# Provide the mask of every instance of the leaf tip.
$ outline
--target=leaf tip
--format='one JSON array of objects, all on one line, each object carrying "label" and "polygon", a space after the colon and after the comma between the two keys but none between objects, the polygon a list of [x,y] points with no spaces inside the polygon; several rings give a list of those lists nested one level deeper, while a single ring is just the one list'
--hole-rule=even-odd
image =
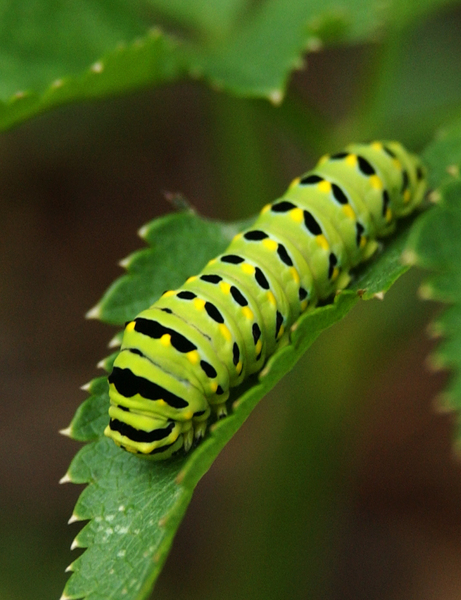
[{"label": "leaf tip", "polygon": [[404,265],[413,266],[417,264],[417,255],[415,251],[411,249],[408,249],[404,250],[401,256],[401,261]]},{"label": "leaf tip", "polygon": [[373,294],[373,297],[379,300],[384,300],[385,294],[384,290]]},{"label": "leaf tip", "polygon": [[81,521],[82,520],[79,516],[74,513],[73,513],[69,519],[68,522],[69,525],[75,522]]},{"label": "leaf tip", "polygon": [[128,256],[118,261],[118,265],[123,268],[127,270],[131,262],[131,258],[132,257]]},{"label": "leaf tip", "polygon": [[284,94],[283,90],[279,89],[276,89],[269,92],[268,97],[269,101],[274,105],[277,106],[281,104],[284,98]]},{"label": "leaf tip", "polygon": [[97,304],[89,310],[85,315],[86,320],[87,319],[99,319],[101,315],[101,308],[100,304]]},{"label": "leaf tip", "polygon": [[437,204],[441,201],[442,197],[442,196],[439,190],[434,190],[430,192],[427,197],[429,202],[431,202],[433,204]]},{"label": "leaf tip", "polygon": [[70,426],[67,427],[59,430],[58,433],[66,437],[71,437],[72,431]]},{"label": "leaf tip", "polygon": [[68,472],[59,480],[59,484],[62,484],[72,482],[72,479],[70,477]]},{"label": "leaf tip", "polygon": [[117,334],[110,340],[108,344],[108,348],[113,349],[111,348],[116,348],[120,347],[121,343],[121,341],[119,335],[120,334]]},{"label": "leaf tip", "polygon": [[67,566],[64,572],[66,573],[71,572],[73,572],[73,563],[71,563],[71,564]]},{"label": "leaf tip", "polygon": [[305,50],[309,52],[318,52],[322,50],[323,48],[323,43],[320,37],[316,36],[312,36],[310,37],[309,37],[305,45]]},{"label": "leaf tip", "polygon": [[73,540],[73,541],[70,547],[70,549],[71,551],[78,548],[81,548],[80,544],[77,537]]},{"label": "leaf tip", "polygon": [[447,166],[446,169],[447,173],[454,177],[459,178],[460,174],[460,170],[458,165],[454,164]]},{"label": "leaf tip", "polygon": [[98,74],[103,72],[104,68],[104,66],[102,62],[101,61],[97,61],[91,65],[90,70],[94,73]]},{"label": "leaf tip", "polygon": [[59,600],[71,600],[71,597],[68,596],[64,593],[63,593],[60,598]]},{"label": "leaf tip", "polygon": [[106,359],[102,359],[96,364],[97,368],[104,370],[106,370]]},{"label": "leaf tip", "polygon": [[446,361],[444,359],[440,354],[436,353],[432,353],[427,356],[425,361],[427,369],[433,372],[437,372],[442,371],[447,369]]},{"label": "leaf tip", "polygon": [[143,226],[137,231],[138,236],[142,239],[144,240],[146,239],[148,234],[149,228],[148,224],[147,224]]},{"label": "leaf tip", "polygon": [[424,283],[419,287],[418,292],[418,296],[423,300],[432,300],[434,297],[434,293],[433,289],[428,283]]},{"label": "leaf tip", "polygon": [[87,382],[87,383],[81,386],[80,387],[81,390],[87,392],[89,392],[91,387],[91,382]]},{"label": "leaf tip", "polygon": [[426,332],[429,337],[433,339],[436,339],[441,337],[445,334],[445,330],[442,324],[438,321],[434,321],[430,323],[429,323],[426,328]]}]

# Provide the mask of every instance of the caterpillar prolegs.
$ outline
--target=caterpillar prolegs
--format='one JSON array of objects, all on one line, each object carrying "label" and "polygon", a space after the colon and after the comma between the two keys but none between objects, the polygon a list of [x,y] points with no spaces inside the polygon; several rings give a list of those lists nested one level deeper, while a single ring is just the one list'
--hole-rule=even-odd
[{"label": "caterpillar prolegs", "polygon": [[395,141],[350,145],[343,152],[323,156],[313,170],[294,180],[281,198],[265,206],[251,228],[236,235],[225,252],[208,263],[200,274],[189,278],[180,289],[165,292],[158,301],[126,325],[122,345],[109,378],[110,393],[109,424],[104,432],[120,447],[130,452],[156,459],[167,458],[182,449],[187,452],[193,444],[204,436],[212,409],[218,417],[225,416],[230,388],[238,385],[250,375],[261,370],[268,357],[275,352],[284,334],[302,313],[349,284],[349,270],[369,258],[377,247],[376,239],[392,232],[397,219],[411,212],[422,201],[426,188],[425,172],[420,160]]}]

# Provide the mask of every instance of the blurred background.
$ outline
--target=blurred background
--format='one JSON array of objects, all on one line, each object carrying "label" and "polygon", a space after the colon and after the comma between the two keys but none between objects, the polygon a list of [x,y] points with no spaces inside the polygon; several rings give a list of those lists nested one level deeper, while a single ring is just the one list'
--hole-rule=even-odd
[{"label": "blurred background", "polygon": [[[58,599],[67,577],[63,570],[78,555],[68,549],[80,526],[66,524],[80,491],[79,485],[58,485],[79,445],[56,433],[68,425],[84,394],[78,387],[99,374],[95,365],[106,353],[114,328],[83,318],[121,271],[116,262],[143,245],[135,231],[149,220],[172,210],[162,192],[180,192],[205,216],[228,219],[254,215],[260,206],[282,194],[291,178],[311,167],[322,152],[339,150],[344,143],[377,137],[395,137],[417,150],[433,137],[433,127],[458,112],[461,105],[461,11],[440,12],[387,44],[331,49],[308,56],[308,69],[297,72],[290,82],[287,102],[278,109],[262,102],[235,99],[211,91],[199,83],[186,83],[107,101],[59,109],[0,136],[0,215],[2,223],[0,273],[0,393],[2,400],[0,427],[0,600]],[[434,399],[447,380],[447,373],[431,373],[425,359],[437,347],[424,331],[441,307],[416,299],[423,274],[412,271],[394,286],[383,301],[362,302],[345,320],[324,334],[292,372],[257,408],[200,483],[153,596],[159,599],[307,598],[396,600],[461,598],[461,466],[452,449],[454,416],[434,411]],[[379,70],[382,95],[367,99],[366,87]],[[322,135],[322,123],[329,123],[328,136]]]}]

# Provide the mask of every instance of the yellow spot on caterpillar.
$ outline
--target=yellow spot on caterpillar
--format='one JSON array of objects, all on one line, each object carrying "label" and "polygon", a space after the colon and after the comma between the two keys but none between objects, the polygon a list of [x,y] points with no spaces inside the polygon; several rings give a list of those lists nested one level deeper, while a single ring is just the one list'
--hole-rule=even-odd
[{"label": "yellow spot on caterpillar", "polygon": [[270,210],[271,206],[271,204],[267,204],[262,208],[261,213],[262,214],[263,214]]},{"label": "yellow spot on caterpillar", "polygon": [[308,301],[307,300],[303,300],[301,303],[300,308],[301,306],[301,312],[304,312],[306,309],[308,305]]},{"label": "yellow spot on caterpillar", "polygon": [[158,405],[162,406],[166,406],[167,405],[166,402],[162,399],[158,399],[158,401],[157,399]]},{"label": "yellow spot on caterpillar", "polygon": [[264,247],[271,251],[275,251],[276,250],[278,246],[277,242],[276,242],[273,240],[267,238],[263,240],[262,243]]},{"label": "yellow spot on caterpillar", "polygon": [[292,220],[293,220],[297,223],[301,223],[303,220],[303,213],[302,209],[298,208],[297,208],[290,210],[289,214]]},{"label": "yellow spot on caterpillar", "polygon": [[400,163],[399,159],[396,158],[392,160],[393,167],[398,170],[401,170],[402,168],[401,161]]},{"label": "yellow spot on caterpillar", "polygon": [[242,235],[242,233],[239,233],[234,236],[232,241],[237,241],[241,239]]},{"label": "yellow spot on caterpillar", "polygon": [[319,160],[317,164],[320,166],[321,165],[327,161],[330,157],[330,155],[328,154],[324,154]]},{"label": "yellow spot on caterpillar", "polygon": [[218,325],[220,331],[223,336],[227,341],[231,341],[232,339],[232,337],[231,333],[228,328],[224,323],[222,323]]},{"label": "yellow spot on caterpillar", "polygon": [[290,184],[288,189],[290,190],[291,189],[298,185],[300,181],[300,177],[298,177],[294,179],[293,180]]},{"label": "yellow spot on caterpillar", "polygon": [[411,195],[410,190],[406,189],[403,195],[403,199],[404,203],[408,203],[410,201],[411,197]]},{"label": "yellow spot on caterpillar", "polygon": [[189,277],[186,281],[186,283],[190,283],[196,280],[197,278],[197,276],[193,276]]},{"label": "yellow spot on caterpillar", "polygon": [[163,334],[160,339],[160,342],[163,346],[168,347],[171,343],[171,335],[166,333],[167,334]]},{"label": "yellow spot on caterpillar", "polygon": [[298,272],[295,267],[290,267],[290,269],[289,270],[292,277],[296,283],[297,284],[299,284],[300,281],[300,277]]},{"label": "yellow spot on caterpillar", "polygon": [[367,240],[365,236],[362,236],[360,240],[360,248],[362,249],[366,246],[367,242]]},{"label": "yellow spot on caterpillar", "polygon": [[329,250],[329,244],[326,238],[323,234],[319,234],[321,235],[317,235],[315,239],[320,247],[325,250]]},{"label": "yellow spot on caterpillar", "polygon": [[130,321],[126,326],[125,330],[128,332],[130,332],[134,330],[135,328],[135,321]]},{"label": "yellow spot on caterpillar", "polygon": [[221,291],[225,294],[229,294],[230,292],[231,286],[229,283],[222,281],[219,283]]},{"label": "yellow spot on caterpillar", "polygon": [[352,220],[356,218],[356,215],[352,207],[348,204],[344,205],[343,204],[342,210],[345,215],[350,219],[352,219]]},{"label": "yellow spot on caterpillar", "polygon": [[259,339],[256,344],[255,347],[256,355],[258,355],[261,351],[262,347],[262,343],[261,339]]},{"label": "yellow spot on caterpillar", "polygon": [[377,151],[382,151],[383,147],[381,143],[379,142],[374,142],[371,144],[371,148]]},{"label": "yellow spot on caterpillar", "polygon": [[267,293],[267,297],[270,303],[275,307],[276,305],[276,300],[274,294],[269,290]]},{"label": "yellow spot on caterpillar", "polygon": [[285,330],[284,325],[282,324],[278,333],[277,338],[278,339],[280,339],[282,336]]},{"label": "yellow spot on caterpillar", "polygon": [[216,392],[218,388],[218,384],[215,382],[210,382],[210,388],[213,393],[215,393]]},{"label": "yellow spot on caterpillar", "polygon": [[331,277],[331,281],[335,281],[337,278],[340,272],[338,267],[335,267],[333,270],[332,276]]},{"label": "yellow spot on caterpillar", "polygon": [[247,263],[242,263],[241,266],[242,271],[246,274],[251,275],[253,275],[255,271],[255,267],[254,266]]},{"label": "yellow spot on caterpillar", "polygon": [[251,310],[248,306],[244,306],[246,307],[242,307],[242,312],[246,319],[251,320],[252,320],[254,316],[252,311]]},{"label": "yellow spot on caterpillar", "polygon": [[331,182],[324,180],[318,183],[318,190],[324,193],[330,193],[332,188]]},{"label": "yellow spot on caterpillar", "polygon": [[238,375],[240,375],[242,371],[243,367],[243,365],[242,361],[239,361],[236,366],[236,371]]},{"label": "yellow spot on caterpillar", "polygon": [[383,189],[383,184],[381,178],[377,175],[371,175],[369,178],[370,183],[373,188],[379,190]]},{"label": "yellow spot on caterpillar", "polygon": [[206,264],[210,266],[216,263],[217,261],[217,259],[215,258],[213,259],[212,259]]},{"label": "yellow spot on caterpillar", "polygon": [[200,360],[200,356],[197,350],[195,350],[188,352],[186,355],[189,361],[194,365],[198,364],[199,360]]},{"label": "yellow spot on caterpillar", "polygon": [[392,212],[390,208],[387,208],[385,218],[388,223],[392,218]]},{"label": "yellow spot on caterpillar", "polygon": [[194,308],[195,306],[196,310],[201,311],[204,309],[205,304],[205,300],[198,298],[194,298],[193,300]]},{"label": "yellow spot on caterpillar", "polygon": [[176,294],[176,291],[170,290],[163,293],[162,297],[170,297]]},{"label": "yellow spot on caterpillar", "polygon": [[193,413],[190,409],[189,411],[183,413],[184,418],[187,420],[191,420],[193,416]]},{"label": "yellow spot on caterpillar", "polygon": [[353,154],[350,154],[345,157],[345,161],[347,165],[351,167],[355,167],[357,164],[357,156]]}]

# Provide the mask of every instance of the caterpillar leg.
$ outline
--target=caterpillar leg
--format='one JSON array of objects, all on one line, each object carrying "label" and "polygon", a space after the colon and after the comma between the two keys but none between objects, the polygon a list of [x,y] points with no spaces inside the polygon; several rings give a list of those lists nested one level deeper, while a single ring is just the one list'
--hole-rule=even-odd
[{"label": "caterpillar leg", "polygon": [[228,413],[227,412],[227,407],[225,402],[213,405],[213,410],[216,415],[217,419],[220,419],[226,417]]}]

